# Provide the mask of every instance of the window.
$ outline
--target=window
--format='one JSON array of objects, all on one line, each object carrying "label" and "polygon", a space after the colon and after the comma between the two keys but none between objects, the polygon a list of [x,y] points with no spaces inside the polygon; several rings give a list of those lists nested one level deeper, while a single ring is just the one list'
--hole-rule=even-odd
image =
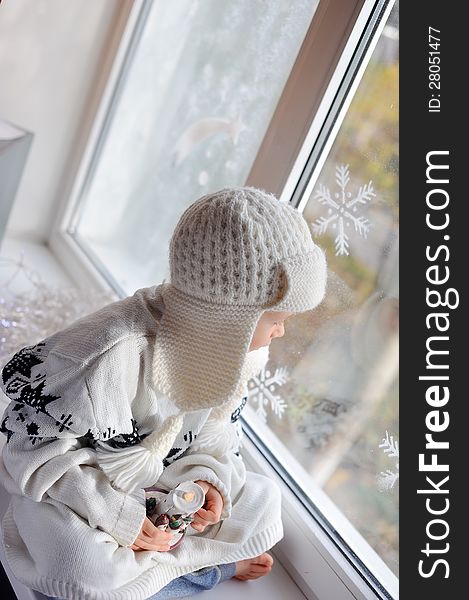
[{"label": "window", "polygon": [[[269,365],[250,384],[250,400],[243,415],[246,434],[262,449],[279,475],[340,550],[342,557],[380,598],[397,595],[398,551],[398,198],[397,76],[398,72],[398,4],[387,0],[255,1],[137,2],[90,144],[63,228],[63,237],[123,296],[167,278],[168,240],[182,212],[197,197],[224,186],[259,183],[252,176],[256,163],[269,187],[269,151],[282,155],[282,135],[293,120],[295,165],[290,154],[284,161],[292,171],[281,196],[302,210],[317,243],[326,250],[330,277],[326,298],[317,310],[292,317],[286,324],[286,335],[272,344]],[[322,99],[320,107],[311,103],[312,118],[299,122],[294,103],[306,94]],[[329,78],[309,85],[316,60]],[[280,105],[283,121],[280,137],[271,135],[277,125]],[[324,53],[314,46],[314,36],[326,39]],[[310,52],[311,63],[303,59],[302,51]],[[278,184],[278,169],[272,176]],[[296,83],[290,79],[296,69]]]},{"label": "window", "polygon": [[68,229],[92,261],[125,293],[161,281],[165,276],[169,238],[183,210],[201,195],[228,185],[241,185],[245,182],[280,95],[317,6],[318,0],[282,1],[273,2],[242,0],[192,2],[185,0],[175,3],[157,0],[143,3],[133,39],[129,46],[109,110],[101,131],[93,160]]},{"label": "window", "polygon": [[[312,153],[303,180],[298,183],[297,205],[311,227],[313,238],[326,250],[329,278],[326,298],[317,310],[291,317],[286,323],[286,335],[271,345],[270,360],[262,374],[250,382],[251,429],[259,432],[263,422],[279,441],[270,440],[284,479],[302,483],[298,492],[315,513],[340,535],[348,547],[380,581],[386,570],[398,575],[398,488],[399,466],[398,423],[398,112],[398,2],[381,26],[381,33],[361,78],[353,77],[355,91],[349,89],[346,98],[336,99],[327,135],[323,135],[321,149]],[[359,68],[355,61],[350,68]]]}]

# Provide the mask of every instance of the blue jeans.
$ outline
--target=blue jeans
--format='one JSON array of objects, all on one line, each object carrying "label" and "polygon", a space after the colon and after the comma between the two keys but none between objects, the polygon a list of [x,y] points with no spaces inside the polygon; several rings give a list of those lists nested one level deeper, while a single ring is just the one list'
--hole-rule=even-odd
[{"label": "blue jeans", "polygon": [[[173,580],[158,592],[146,600],[170,600],[174,598],[178,598],[192,596],[200,592],[214,588],[218,584],[233,577],[235,573],[235,563],[229,563],[212,567],[207,567],[191,573],[189,573]],[[49,600],[57,600],[48,596]]]}]

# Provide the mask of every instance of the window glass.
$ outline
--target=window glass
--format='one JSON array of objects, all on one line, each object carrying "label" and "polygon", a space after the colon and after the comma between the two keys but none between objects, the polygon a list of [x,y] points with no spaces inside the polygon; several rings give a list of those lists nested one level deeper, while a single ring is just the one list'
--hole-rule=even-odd
[{"label": "window glass", "polygon": [[394,6],[322,169],[304,206],[303,214],[311,228],[313,239],[326,251],[329,278],[326,298],[316,310],[291,317],[285,324],[285,336],[271,342],[269,363],[259,378],[251,380],[249,404],[283,443],[285,451],[298,462],[314,483],[321,488],[394,573],[398,572],[398,487],[399,465],[398,424],[398,248],[398,5]]},{"label": "window glass", "polygon": [[244,184],[315,11],[319,0],[255,0],[203,0],[181,0],[174,2],[154,0],[148,15],[119,95],[100,151],[80,202],[73,234],[94,261],[98,260],[126,292],[161,281],[166,275],[168,240],[183,210],[198,197],[226,186]]}]

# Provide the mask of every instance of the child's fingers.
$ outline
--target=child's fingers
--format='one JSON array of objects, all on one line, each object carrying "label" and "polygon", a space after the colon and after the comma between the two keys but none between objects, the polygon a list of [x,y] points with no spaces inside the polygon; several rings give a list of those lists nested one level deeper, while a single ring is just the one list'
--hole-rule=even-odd
[{"label": "child's fingers", "polygon": [[141,531],[146,534],[150,535],[153,530],[153,528],[155,528],[154,524],[146,517],[143,524]]},{"label": "child's fingers", "polygon": [[212,510],[200,508],[197,512],[194,518],[197,521],[201,521],[207,524],[216,524],[219,520],[219,515]]},{"label": "child's fingers", "polygon": [[[161,530],[158,529],[148,517],[146,517],[142,527],[142,532],[151,537],[155,537]],[[163,532],[161,533],[165,533],[167,532]]]},{"label": "child's fingers", "polygon": [[203,531],[207,526],[215,524],[219,522],[219,518],[215,515],[205,510],[205,514],[211,518],[203,518],[196,513],[192,522],[191,521],[191,526],[198,531]]},{"label": "child's fingers", "polygon": [[159,529],[147,518],[144,523],[139,538],[145,540],[149,542],[154,542],[166,544],[169,544],[172,538],[172,534],[168,531],[163,531]]},{"label": "child's fingers", "polygon": [[212,510],[208,507],[205,509],[206,508],[201,508],[197,511],[196,515],[197,515],[202,518],[207,520],[214,514]]},{"label": "child's fingers", "polygon": [[196,513],[193,518],[194,521],[200,523],[207,525],[213,523],[213,517],[214,516],[209,513],[205,512],[205,514],[203,515],[199,514],[201,513]]},{"label": "child's fingers", "polygon": [[150,543],[140,538],[139,537],[136,541],[135,545],[140,549],[158,551],[166,551],[170,550],[170,548],[169,544],[166,544]]},{"label": "child's fingers", "polygon": [[252,573],[259,574],[263,574],[266,572],[271,570],[271,567],[266,565],[253,565],[255,564],[251,565],[250,572]]},{"label": "child's fingers", "polygon": [[164,531],[156,528],[150,533],[145,532],[147,531],[142,531],[139,535],[139,539],[145,539],[148,541],[152,540],[158,542],[170,542],[172,535],[169,531]]},{"label": "child's fingers", "polygon": [[206,527],[211,524],[210,523],[206,521],[199,518],[194,518],[194,519],[191,523],[191,525],[195,528],[202,527]]},{"label": "child's fingers", "polygon": [[215,495],[210,496],[212,497],[207,497],[207,501],[203,508],[199,510],[211,513],[216,516],[217,522],[219,519],[222,511],[223,505],[223,501],[220,495],[218,493]]},{"label": "child's fingers", "polygon": [[198,520],[191,522],[191,526],[195,529],[199,531],[201,531],[203,530],[210,525],[212,524],[204,521],[196,521]]},{"label": "child's fingers", "polygon": [[172,534],[169,532],[160,530],[146,517],[142,525],[140,533],[134,542],[130,547],[135,551],[147,550],[160,551],[166,551],[170,550],[170,543],[172,539]]}]

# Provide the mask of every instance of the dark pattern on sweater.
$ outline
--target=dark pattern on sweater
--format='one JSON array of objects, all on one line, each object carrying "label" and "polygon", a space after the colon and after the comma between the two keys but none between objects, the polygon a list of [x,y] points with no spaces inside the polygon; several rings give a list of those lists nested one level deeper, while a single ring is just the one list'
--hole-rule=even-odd
[{"label": "dark pattern on sweater", "polygon": [[165,469],[168,466],[173,462],[183,456],[189,448],[192,442],[197,438],[197,434],[194,434],[191,430],[183,435],[183,439],[186,443],[184,447],[173,447],[166,456],[163,460],[163,465]]},{"label": "dark pattern on sweater", "polygon": [[113,437],[106,442],[108,445],[114,448],[124,448],[132,446],[139,444],[142,440],[146,438],[148,434],[139,434],[139,428],[135,419],[131,419],[132,427],[132,432],[128,434],[119,434]]},{"label": "dark pattern on sweater", "polygon": [[2,371],[2,376],[4,384],[15,375],[18,374],[29,380],[31,377],[31,369],[35,366],[40,364],[44,361],[39,356],[43,350],[45,344],[42,342],[34,346],[25,347],[17,352],[5,366]]},{"label": "dark pattern on sweater", "polygon": [[6,425],[7,422],[9,418],[9,416],[6,416],[2,423],[0,427],[0,432],[7,436],[7,443],[9,442],[12,435],[13,435],[13,431],[9,430]]},{"label": "dark pattern on sweater", "polygon": [[[40,425],[28,409],[33,408],[36,414],[43,413],[51,419],[57,428],[59,433],[65,430],[69,431],[73,421],[72,414],[64,414],[58,419],[50,414],[47,409],[49,404],[62,397],[44,393],[44,389],[46,385],[46,377],[44,373],[37,373],[32,379],[32,368],[41,365],[44,361],[43,353],[45,348],[45,343],[41,342],[33,346],[29,346],[19,350],[1,370],[3,387],[7,396],[16,403],[10,410],[17,413],[15,420],[23,425],[26,434],[33,445],[45,437]],[[15,432],[7,427],[7,421],[11,415],[3,420],[0,431],[7,436],[7,444]],[[57,439],[57,436],[52,436],[48,433],[47,438]]]},{"label": "dark pattern on sweater", "polygon": [[41,342],[35,346],[25,347],[15,354],[12,358],[4,367],[2,371],[2,378],[6,395],[36,409],[36,412],[43,412],[48,414],[46,408],[48,404],[60,398],[61,397],[43,393],[46,382],[45,375],[38,372],[32,381],[32,368],[39,365],[44,362],[41,355],[45,344]]},{"label": "dark pattern on sweater", "polygon": [[235,423],[240,417],[240,415],[247,402],[248,398],[246,395],[242,400],[241,404],[235,410],[232,414],[231,417],[231,423]]}]

